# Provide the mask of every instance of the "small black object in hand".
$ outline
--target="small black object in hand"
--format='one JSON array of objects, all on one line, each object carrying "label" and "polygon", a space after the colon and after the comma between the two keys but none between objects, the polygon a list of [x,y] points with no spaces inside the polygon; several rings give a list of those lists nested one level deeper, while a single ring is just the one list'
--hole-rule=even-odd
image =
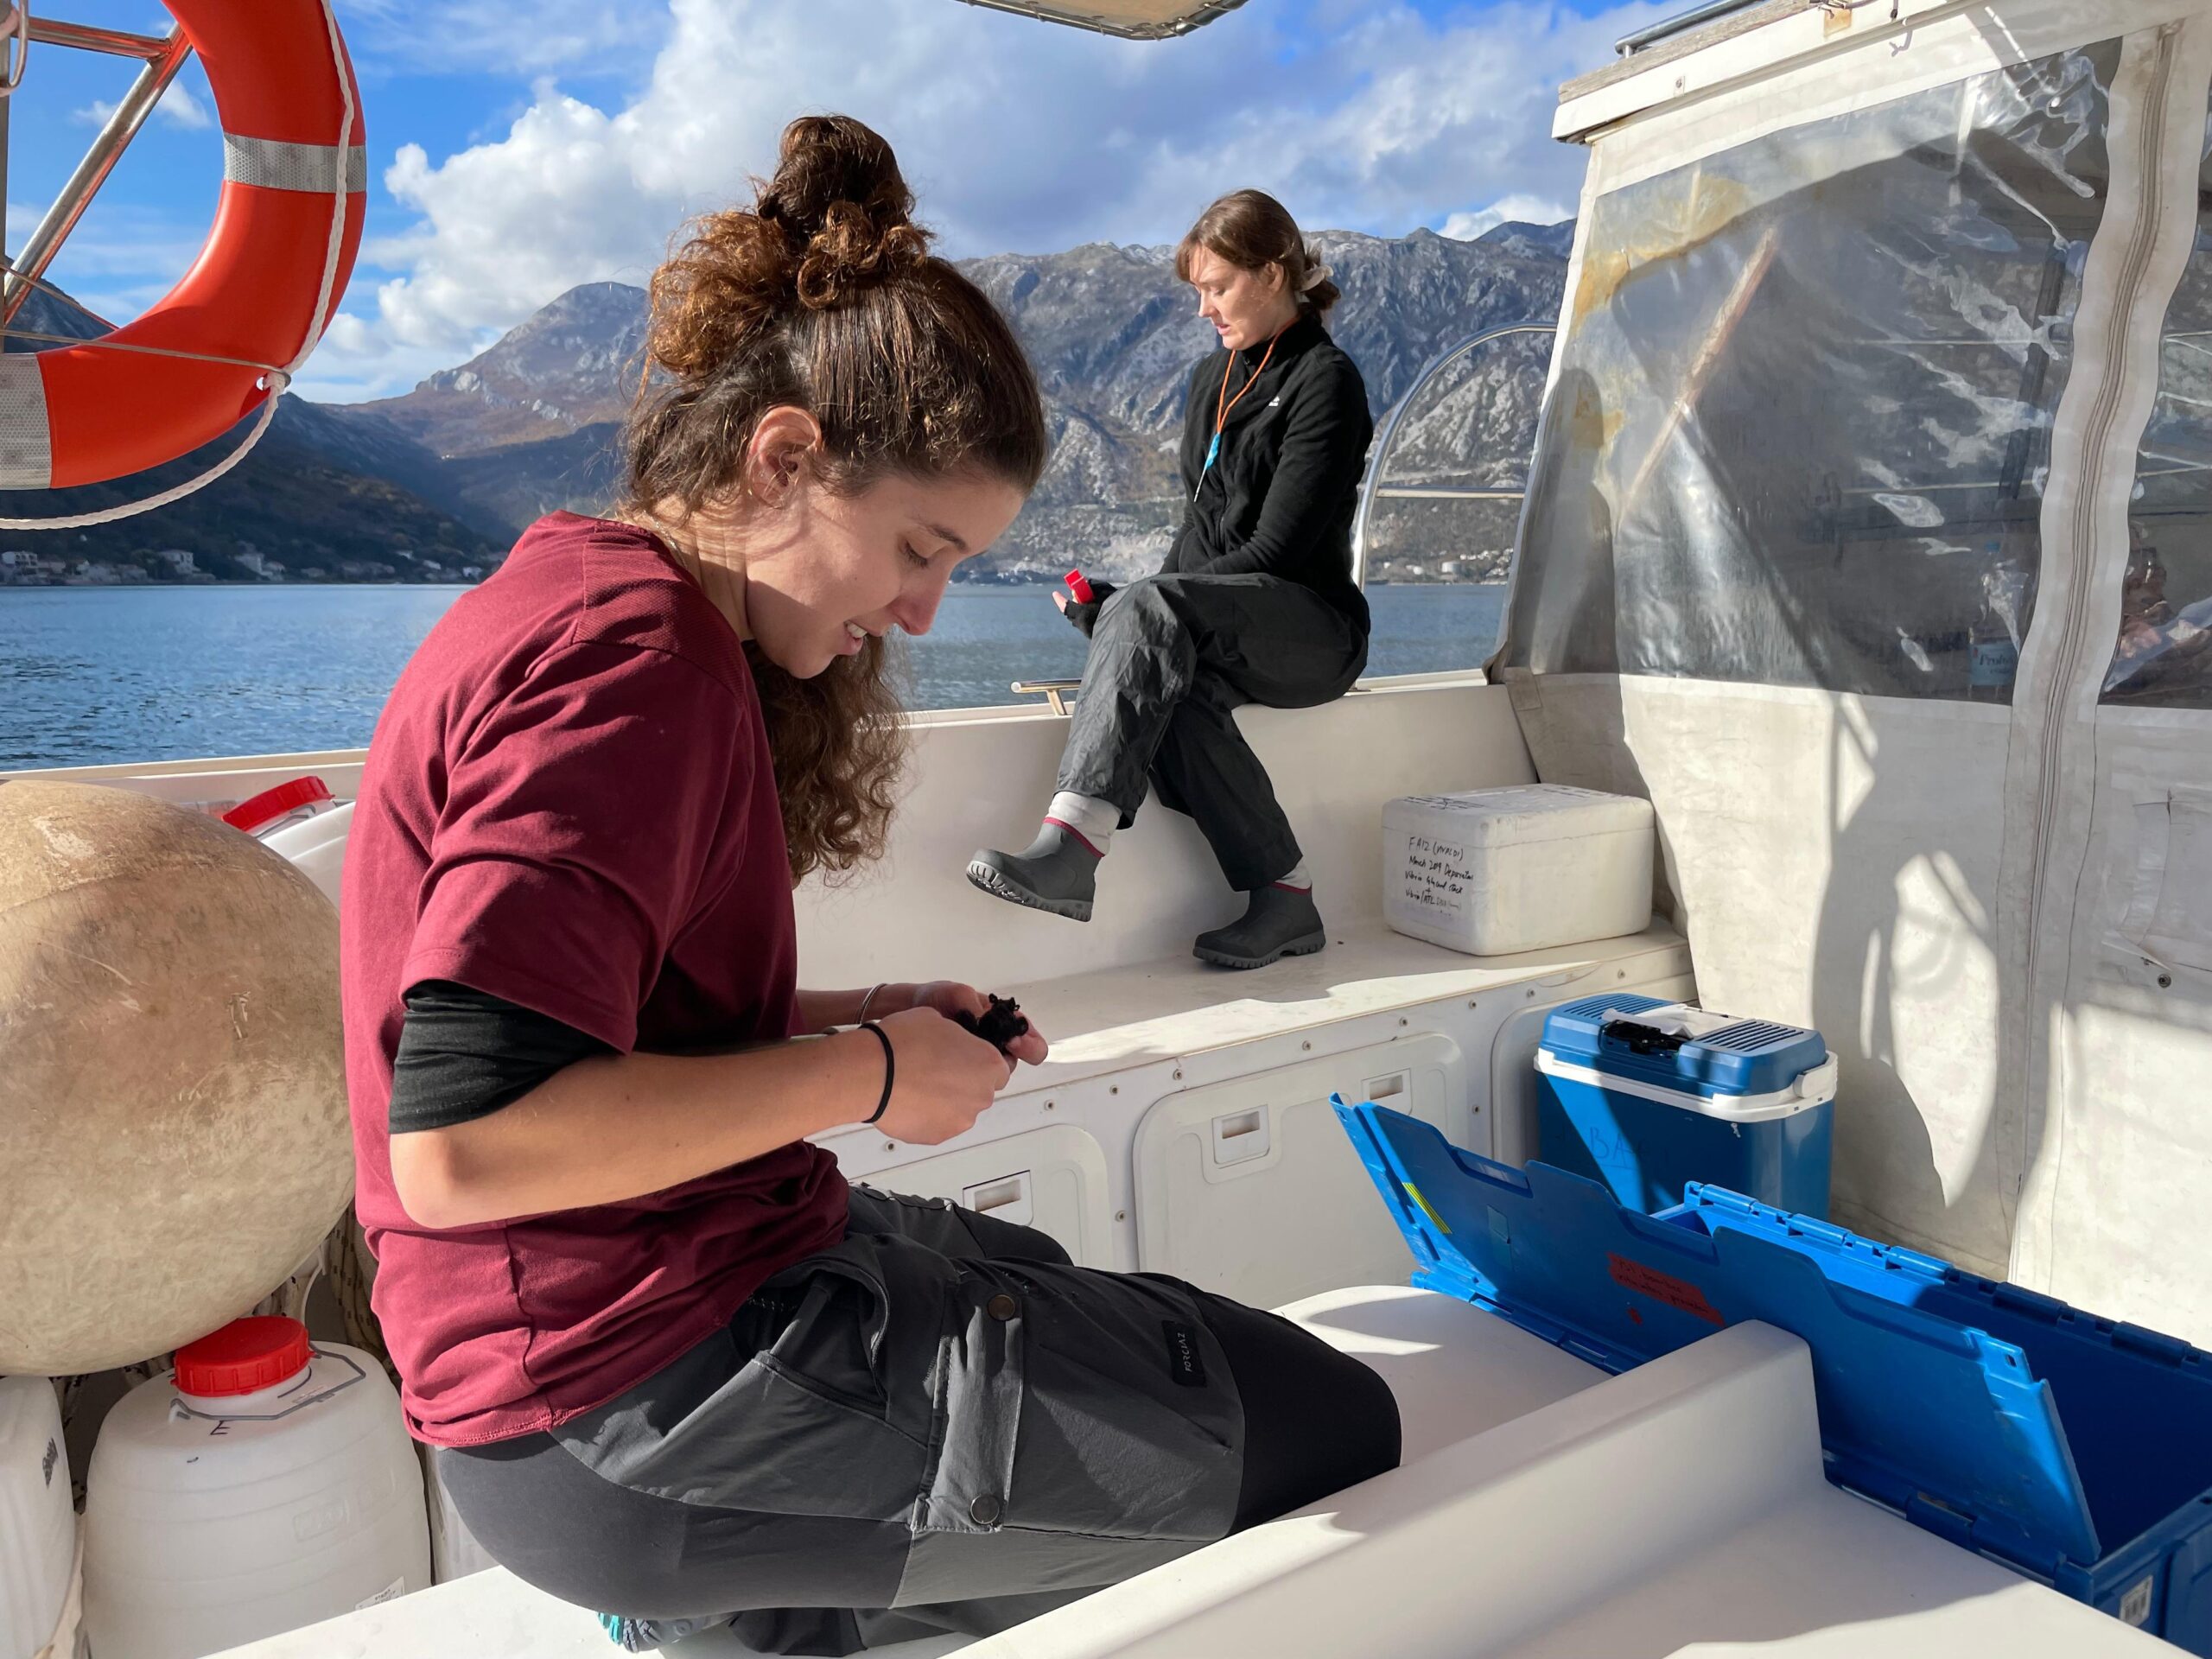
[{"label": "small black object in hand", "polygon": [[980,1018],[963,1010],[951,1017],[966,1030],[995,1046],[1003,1053],[1009,1051],[1011,1044],[1030,1030],[1030,1024],[1014,1000],[994,995],[989,996],[990,1009]]}]

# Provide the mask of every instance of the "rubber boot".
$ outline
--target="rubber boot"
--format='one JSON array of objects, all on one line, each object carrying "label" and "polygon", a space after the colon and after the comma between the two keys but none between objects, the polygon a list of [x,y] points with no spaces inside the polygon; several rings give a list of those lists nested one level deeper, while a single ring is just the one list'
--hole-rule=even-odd
[{"label": "rubber boot", "polygon": [[1090,919],[1099,855],[1074,833],[1055,823],[1046,823],[1031,846],[1017,855],[987,849],[976,853],[967,869],[968,879],[975,887],[1009,901],[1082,922]]},{"label": "rubber boot", "polygon": [[628,1653],[650,1654],[705,1630],[731,1624],[731,1615],[691,1618],[643,1619],[600,1613],[599,1621],[614,1643]]},{"label": "rubber boot", "polygon": [[1310,955],[1323,950],[1327,942],[1325,926],[1309,892],[1271,886],[1249,893],[1247,913],[1239,921],[1198,936],[1192,953],[1202,961],[1239,970],[1267,966],[1284,956]]}]

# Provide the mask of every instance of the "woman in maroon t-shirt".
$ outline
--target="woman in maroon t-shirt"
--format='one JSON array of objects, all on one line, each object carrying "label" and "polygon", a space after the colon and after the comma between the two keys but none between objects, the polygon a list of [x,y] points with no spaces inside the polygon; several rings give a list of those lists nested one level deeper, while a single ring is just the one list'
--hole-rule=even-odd
[{"label": "woman in maroon t-shirt", "polygon": [[768,1651],[842,1652],[908,1632],[994,1629],[1393,1465],[1396,1410],[1374,1375],[1294,1327],[1171,1281],[1076,1268],[1050,1237],[935,1203],[850,1189],[809,1135],[858,1121],[924,1145],[964,1133],[1044,1038],[1033,1031],[1002,1053],[946,1016],[988,1007],[974,988],[949,982],[832,993],[798,989],[792,885],[810,870],[849,868],[883,850],[905,736],[883,664],[884,635],[926,632],[953,567],[1001,533],[1042,472],[1049,446],[1037,385],[1007,324],[977,288],[929,251],[889,147],[847,118],[796,121],[753,208],[710,215],[653,278],[647,379],[627,429],[626,506],[609,519],[558,513],[531,527],[496,575],[455,604],[411,661],[378,725],[349,839],[341,947],[361,1218],[380,1264],[374,1296],[410,1417],[477,1539],[524,1579],[602,1611],[618,1641],[644,1647],[696,1620],[732,1618]]}]

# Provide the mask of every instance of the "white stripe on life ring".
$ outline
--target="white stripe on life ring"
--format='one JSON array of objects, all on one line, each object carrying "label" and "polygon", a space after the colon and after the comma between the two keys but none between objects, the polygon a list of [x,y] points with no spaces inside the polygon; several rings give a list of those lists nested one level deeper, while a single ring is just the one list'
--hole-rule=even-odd
[{"label": "white stripe on life ring", "polygon": [[[225,181],[264,188],[321,194],[334,192],[336,147],[243,137],[225,133]],[[365,192],[367,175],[365,148],[357,144],[349,149],[346,188],[349,194]]]},{"label": "white stripe on life ring", "polygon": [[51,434],[42,375],[34,353],[0,354],[0,489],[47,489],[52,478]]}]

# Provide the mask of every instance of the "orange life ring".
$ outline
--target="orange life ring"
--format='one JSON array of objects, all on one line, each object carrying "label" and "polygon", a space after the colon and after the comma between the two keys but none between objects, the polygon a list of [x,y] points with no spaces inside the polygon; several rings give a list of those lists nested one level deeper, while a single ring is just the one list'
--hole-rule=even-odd
[{"label": "orange life ring", "polygon": [[[264,368],[290,365],[327,325],[343,293],[362,233],[366,166],[354,72],[321,0],[164,0],[205,66],[225,142],[225,179],[210,236],[194,265],[168,293],[136,320],[95,343],[0,357],[0,489],[61,487],[112,479],[164,463],[219,436],[272,395]],[[353,102],[342,242],[323,315],[314,316],[329,257],[340,133]]]}]

